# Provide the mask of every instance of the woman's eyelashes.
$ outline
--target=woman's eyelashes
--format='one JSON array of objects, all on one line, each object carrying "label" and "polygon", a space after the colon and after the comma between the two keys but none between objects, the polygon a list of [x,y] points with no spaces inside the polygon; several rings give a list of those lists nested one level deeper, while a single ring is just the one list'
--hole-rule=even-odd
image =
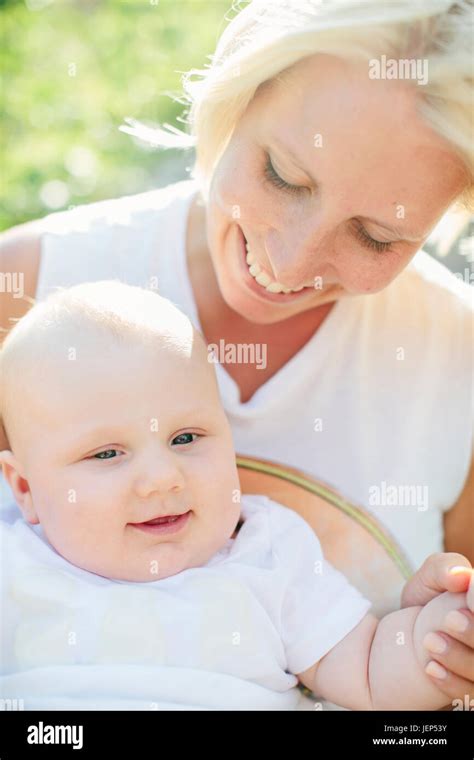
[{"label": "woman's eyelashes", "polygon": [[[265,177],[273,187],[294,194],[300,193],[308,188],[298,185],[294,185],[286,182],[277,172],[272,164],[270,156],[267,153],[264,171]],[[362,225],[358,224],[355,228],[355,233],[356,237],[361,244],[368,249],[380,253],[389,251],[393,242],[387,242],[379,241],[371,237]]]},{"label": "woman's eyelashes", "polygon": [[278,174],[273,165],[270,156],[266,153],[266,160],[264,170],[264,175],[267,181],[276,188],[284,190],[291,193],[299,193],[307,189],[303,186],[288,183]]},{"label": "woman's eyelashes", "polygon": [[356,235],[359,241],[366,247],[371,250],[374,250],[380,253],[389,251],[392,244],[392,242],[387,242],[379,241],[373,238],[369,235],[365,229],[361,224],[357,224],[355,229]]}]

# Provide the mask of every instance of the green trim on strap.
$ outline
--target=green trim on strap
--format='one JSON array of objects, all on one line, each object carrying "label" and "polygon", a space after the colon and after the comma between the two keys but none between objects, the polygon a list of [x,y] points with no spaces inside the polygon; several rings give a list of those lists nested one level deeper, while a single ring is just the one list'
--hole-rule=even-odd
[{"label": "green trim on strap", "polygon": [[273,475],[281,479],[299,486],[305,490],[320,496],[327,502],[332,504],[353,519],[367,530],[386,551],[398,568],[406,580],[414,573],[408,561],[391,537],[382,529],[378,525],[372,517],[364,513],[361,508],[353,506],[328,488],[301,475],[296,475],[287,471],[282,467],[250,459],[240,456],[236,457],[237,466],[241,468]]}]

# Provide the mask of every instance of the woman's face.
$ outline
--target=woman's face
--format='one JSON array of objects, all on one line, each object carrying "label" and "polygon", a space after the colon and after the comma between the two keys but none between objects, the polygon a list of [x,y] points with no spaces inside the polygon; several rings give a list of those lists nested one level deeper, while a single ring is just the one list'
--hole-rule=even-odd
[{"label": "woman's face", "polygon": [[211,184],[207,212],[208,243],[222,296],[231,308],[255,323],[273,323],[345,296],[374,293],[387,286],[408,263],[447,208],[467,184],[467,173],[461,160],[416,112],[416,97],[422,94],[422,86],[401,81],[368,79],[368,64],[353,64],[325,55],[306,58],[294,66],[281,82],[275,81],[260,89],[242,117],[216,169]]}]

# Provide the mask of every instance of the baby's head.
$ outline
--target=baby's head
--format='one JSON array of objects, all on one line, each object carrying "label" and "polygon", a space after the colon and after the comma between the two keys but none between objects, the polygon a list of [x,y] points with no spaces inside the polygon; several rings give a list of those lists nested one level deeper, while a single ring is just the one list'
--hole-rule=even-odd
[{"label": "baby's head", "polygon": [[25,519],[31,524],[40,523],[49,542],[64,558],[83,569],[111,578],[135,581],[154,581],[203,564],[231,538],[239,518],[239,484],[230,428],[221,405],[213,366],[207,359],[206,344],[185,315],[165,299],[152,292],[112,281],[77,286],[60,292],[33,307],[8,336],[0,353],[2,383],[0,410],[11,450],[2,453],[3,470]]}]

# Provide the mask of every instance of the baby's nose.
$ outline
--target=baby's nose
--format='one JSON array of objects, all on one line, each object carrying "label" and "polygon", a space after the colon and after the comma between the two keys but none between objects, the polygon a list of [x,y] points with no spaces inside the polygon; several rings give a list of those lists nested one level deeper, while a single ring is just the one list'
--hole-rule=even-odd
[{"label": "baby's nose", "polygon": [[155,493],[161,494],[178,493],[184,489],[184,476],[172,453],[164,455],[155,455],[151,457],[147,457],[138,471],[135,477],[135,491],[142,498],[147,498],[150,494]]}]

